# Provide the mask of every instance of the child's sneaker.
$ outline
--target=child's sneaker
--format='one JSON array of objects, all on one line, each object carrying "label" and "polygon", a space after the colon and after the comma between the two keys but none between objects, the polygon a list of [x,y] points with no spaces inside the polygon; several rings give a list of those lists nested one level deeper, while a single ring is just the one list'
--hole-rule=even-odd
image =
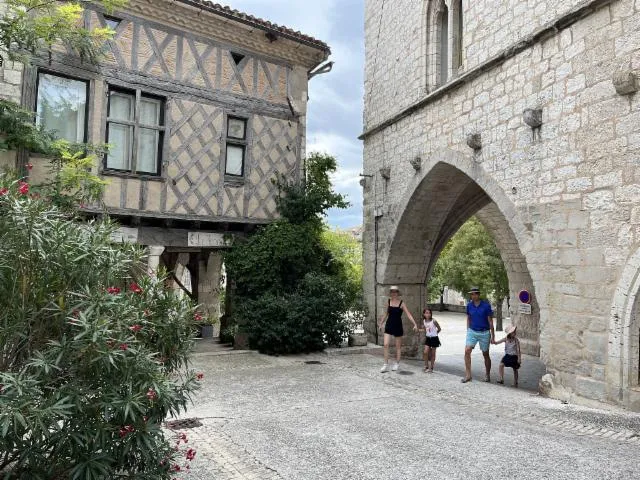
[{"label": "child's sneaker", "polygon": [[388,371],[388,363],[385,363],[379,372],[384,373]]},{"label": "child's sneaker", "polygon": [[392,371],[397,371],[399,367],[399,363],[397,362],[393,364]]}]

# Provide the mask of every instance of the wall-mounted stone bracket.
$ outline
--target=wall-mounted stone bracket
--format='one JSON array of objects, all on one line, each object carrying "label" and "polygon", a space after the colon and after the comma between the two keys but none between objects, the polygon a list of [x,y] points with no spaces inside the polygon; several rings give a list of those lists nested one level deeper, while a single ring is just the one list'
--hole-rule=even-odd
[{"label": "wall-mounted stone bracket", "polygon": [[482,146],[481,133],[469,133],[466,137],[466,141],[467,145],[475,151],[481,150]]},{"label": "wall-mounted stone bracket", "polygon": [[539,139],[540,137],[540,127],[542,127],[542,108],[526,108],[522,113],[522,119],[526,124],[530,126],[533,131],[533,141],[536,141],[536,132]]},{"label": "wall-mounted stone bracket", "polygon": [[410,163],[416,172],[421,170],[422,159],[418,156],[417,155],[414,159],[410,160]]},{"label": "wall-mounted stone bracket", "polygon": [[391,169],[388,167],[384,167],[379,169],[379,171],[382,178],[386,180],[389,180],[391,176]]},{"label": "wall-mounted stone bracket", "polygon": [[537,129],[541,127],[542,123],[542,109],[525,109],[523,112],[523,119],[526,124],[533,129]]},{"label": "wall-mounted stone bracket", "polygon": [[612,82],[616,91],[620,95],[628,95],[634,93],[638,90],[638,82],[636,74],[630,70],[621,70],[614,73],[612,78]]}]

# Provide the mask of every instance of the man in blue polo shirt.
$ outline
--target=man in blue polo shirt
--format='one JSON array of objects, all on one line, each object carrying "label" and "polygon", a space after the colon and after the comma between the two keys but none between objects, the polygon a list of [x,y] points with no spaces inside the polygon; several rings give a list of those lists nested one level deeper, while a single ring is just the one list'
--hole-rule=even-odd
[{"label": "man in blue polo shirt", "polygon": [[465,364],[466,376],[461,380],[463,384],[471,381],[471,352],[479,342],[484,358],[486,372],[485,381],[489,383],[490,379],[491,361],[489,353],[490,344],[495,341],[495,337],[493,321],[493,312],[490,304],[486,301],[480,299],[480,288],[474,287],[469,292],[471,299],[467,306],[467,331],[465,353]]}]

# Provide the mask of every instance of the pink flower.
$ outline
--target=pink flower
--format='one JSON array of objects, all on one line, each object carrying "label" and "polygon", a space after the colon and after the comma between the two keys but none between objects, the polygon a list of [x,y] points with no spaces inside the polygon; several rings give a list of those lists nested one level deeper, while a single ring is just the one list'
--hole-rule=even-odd
[{"label": "pink flower", "polygon": [[190,461],[194,459],[196,454],[196,451],[193,449],[191,448],[187,450],[186,454],[186,458]]},{"label": "pink flower", "polygon": [[188,442],[187,437],[185,433],[180,433],[179,435],[179,439],[178,444],[179,446],[180,441],[184,441],[184,443],[186,443]]},{"label": "pink flower", "polygon": [[21,181],[19,184],[18,190],[20,194],[24,195],[28,194],[29,190],[29,184],[25,182]]},{"label": "pink flower", "polygon": [[119,346],[120,351],[121,350],[126,351],[128,349],[128,345],[125,343],[124,343]]},{"label": "pink flower", "polygon": [[203,317],[202,316],[199,312],[196,312],[194,315],[194,320],[197,322],[202,321]]},{"label": "pink flower", "polygon": [[121,438],[124,438],[127,434],[128,433],[126,429],[122,428],[119,430],[119,434]]},{"label": "pink flower", "polygon": [[25,164],[25,166],[28,170],[32,170],[33,169],[33,165],[32,163],[29,163]]},{"label": "pink flower", "polygon": [[129,287],[130,291],[137,294],[143,293],[141,288],[137,283],[133,282],[132,282]]},{"label": "pink flower", "polygon": [[200,372],[196,374],[197,381],[198,380],[202,380],[204,378],[204,374]]},{"label": "pink flower", "polygon": [[130,327],[129,328],[132,332],[136,333],[140,331],[143,327],[140,325],[137,324]]},{"label": "pink flower", "polygon": [[177,472],[181,471],[181,467],[177,464],[174,464],[173,466],[173,470]]},{"label": "pink flower", "polygon": [[148,416],[143,416],[143,421],[146,423],[148,420]]},{"label": "pink flower", "polygon": [[157,393],[153,388],[149,388],[146,394],[146,395],[149,400],[154,400],[156,397],[157,399]]},{"label": "pink flower", "polygon": [[121,290],[120,289],[119,287],[108,287],[107,290],[108,293],[111,294],[119,294]]},{"label": "pink flower", "polygon": [[3,196],[7,194],[9,190],[8,189],[7,187],[4,187],[0,188],[0,196]]}]

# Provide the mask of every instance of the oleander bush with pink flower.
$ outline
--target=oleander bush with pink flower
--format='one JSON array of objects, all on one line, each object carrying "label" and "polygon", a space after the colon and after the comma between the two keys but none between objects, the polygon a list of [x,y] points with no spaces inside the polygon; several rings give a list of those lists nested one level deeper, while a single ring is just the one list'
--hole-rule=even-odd
[{"label": "oleander bush with pink flower", "polygon": [[196,453],[176,449],[175,440],[166,436],[161,427],[165,419],[184,410],[202,375],[188,369],[194,329],[194,305],[165,288],[162,278],[149,278],[144,267],[144,252],[139,246],[113,243],[111,235],[117,226],[108,220],[91,222],[81,221],[67,206],[60,210],[44,190],[38,191],[23,180],[0,176],[0,479],[105,479],[124,478],[157,479],[172,478],[177,468]]}]

